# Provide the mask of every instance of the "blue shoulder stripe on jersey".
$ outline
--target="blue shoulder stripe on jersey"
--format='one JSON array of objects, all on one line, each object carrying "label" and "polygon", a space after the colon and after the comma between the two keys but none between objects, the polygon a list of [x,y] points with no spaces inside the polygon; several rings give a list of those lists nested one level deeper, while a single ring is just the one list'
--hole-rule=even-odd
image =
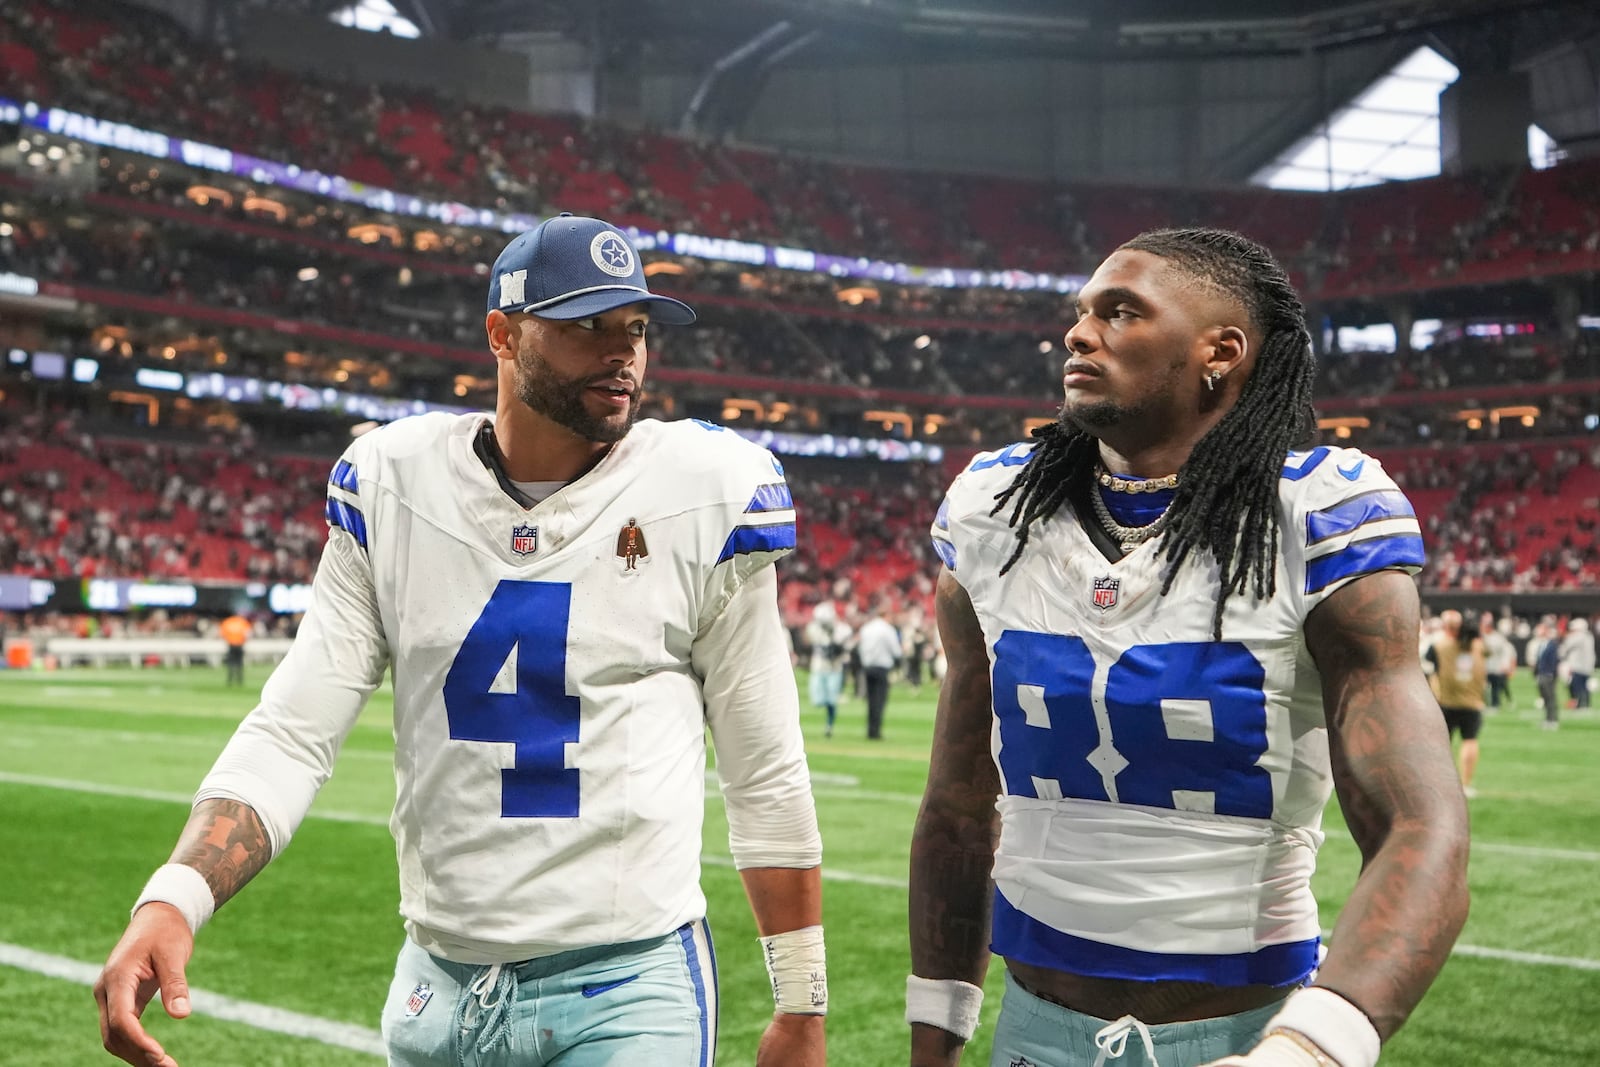
[{"label": "blue shoulder stripe on jersey", "polygon": [[1398,518],[1415,517],[1414,509],[1403,493],[1396,489],[1383,489],[1364,493],[1308,515],[1306,543],[1308,547],[1337,536],[1350,533],[1369,523]]},{"label": "blue shoulder stripe on jersey", "polygon": [[954,545],[950,542],[941,538],[934,537],[930,540],[934,549],[946,568],[953,573],[957,572],[957,551]]},{"label": "blue shoulder stripe on jersey", "polygon": [[[1033,454],[1031,447],[1033,442],[1016,442],[995,453],[987,455],[980,454],[969,466],[968,470],[974,472],[983,470],[996,466],[1019,466],[1027,463]],[[1024,454],[1018,454],[1019,449],[1030,449]]]},{"label": "blue shoulder stripe on jersey", "polygon": [[936,513],[934,524],[939,529],[948,531],[949,527],[949,510],[950,508],[948,496],[941,503]]},{"label": "blue shoulder stripe on jersey", "polygon": [[1288,453],[1281,476],[1286,480],[1297,481],[1311,475],[1330,453],[1328,446],[1319,446],[1307,452],[1292,451]]},{"label": "blue shoulder stripe on jersey", "polygon": [[355,466],[342,458],[332,470],[329,480],[330,484],[353,493],[359,492],[357,472]]},{"label": "blue shoulder stripe on jersey", "polygon": [[735,555],[795,548],[797,544],[796,523],[792,522],[755,526],[740,526],[735,528],[726,541],[716,562],[720,564],[730,559]]},{"label": "blue shoulder stripe on jersey", "polygon": [[1353,543],[1347,547],[1307,563],[1305,589],[1306,594],[1319,592],[1337,581],[1382,570],[1405,566],[1420,567],[1426,562],[1422,538],[1416,534],[1398,534],[1393,536],[1373,538]]},{"label": "blue shoulder stripe on jersey", "polygon": [[367,549],[367,531],[364,517],[360,509],[330,496],[327,500],[325,514],[329,524],[345,530],[353,536],[363,549]]},{"label": "blue shoulder stripe on jersey", "polygon": [[1316,966],[1319,938],[1266,946],[1253,952],[1229,954],[1177,953],[1146,951],[1102,943],[1059,931],[1015,908],[998,890],[993,895],[992,950],[999,955],[1027,963],[1085,975],[1140,980],[1195,981],[1224,986],[1255,985],[1289,986],[1300,983]]},{"label": "blue shoulder stripe on jersey", "polygon": [[791,490],[785,482],[763,484],[758,487],[745,511],[747,513],[754,513],[792,509],[794,505]]}]

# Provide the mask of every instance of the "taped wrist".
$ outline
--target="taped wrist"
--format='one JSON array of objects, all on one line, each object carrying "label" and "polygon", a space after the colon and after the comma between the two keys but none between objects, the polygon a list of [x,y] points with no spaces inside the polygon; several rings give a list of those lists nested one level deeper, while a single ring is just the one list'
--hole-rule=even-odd
[{"label": "taped wrist", "polygon": [[182,914],[192,933],[196,933],[213,915],[216,904],[211,888],[199,872],[186,864],[168,863],[158,868],[146,884],[130,913],[130,919],[145,903],[158,902],[169,904]]},{"label": "taped wrist", "polygon": [[970,1040],[977,1027],[984,991],[978,986],[957,979],[930,979],[912,975],[907,978],[906,1023],[931,1025],[955,1035],[965,1041]]},{"label": "taped wrist", "polygon": [[1269,1021],[1265,1029],[1267,1036],[1280,1036],[1293,1042],[1315,1057],[1320,1057],[1317,1067],[1376,1067],[1382,1042],[1373,1024],[1363,1011],[1344,997],[1326,988],[1312,986],[1299,990],[1286,999],[1282,1007]]},{"label": "taped wrist", "polygon": [[760,938],[765,963],[772,986],[776,1011],[787,1014],[826,1015],[828,1005],[828,996],[823,928],[819,925]]}]

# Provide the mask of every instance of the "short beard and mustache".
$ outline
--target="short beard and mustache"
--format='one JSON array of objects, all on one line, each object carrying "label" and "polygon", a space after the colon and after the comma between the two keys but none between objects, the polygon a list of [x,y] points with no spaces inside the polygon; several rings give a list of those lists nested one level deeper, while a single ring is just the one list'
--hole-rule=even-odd
[{"label": "short beard and mustache", "polygon": [[531,409],[586,440],[598,443],[613,444],[625,437],[637,419],[643,395],[637,387],[631,396],[623,418],[616,415],[598,417],[589,412],[585,403],[585,393],[592,385],[617,379],[615,372],[580,378],[563,378],[537,353],[525,350],[516,360],[515,389],[517,398]]}]

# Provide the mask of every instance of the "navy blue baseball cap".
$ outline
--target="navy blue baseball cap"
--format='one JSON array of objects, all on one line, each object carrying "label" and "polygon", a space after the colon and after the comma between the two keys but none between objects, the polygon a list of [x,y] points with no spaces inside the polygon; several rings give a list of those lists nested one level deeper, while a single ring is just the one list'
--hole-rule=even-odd
[{"label": "navy blue baseball cap", "polygon": [[694,323],[697,314],[687,305],[672,298],[650,293],[640,257],[622,230],[602,220],[563,213],[514,238],[500,253],[492,269],[487,305],[489,310],[529,313],[545,318],[567,320],[586,318],[634,303],[650,303],[652,320],[673,326]]}]

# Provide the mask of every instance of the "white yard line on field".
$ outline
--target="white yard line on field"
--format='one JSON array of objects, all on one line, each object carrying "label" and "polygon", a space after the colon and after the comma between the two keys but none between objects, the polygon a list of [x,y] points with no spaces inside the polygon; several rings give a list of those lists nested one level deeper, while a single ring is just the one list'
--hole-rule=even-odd
[{"label": "white yard line on field", "polygon": [[[26,723],[8,727],[14,733],[56,734],[108,740],[123,744],[147,741],[166,746],[200,747],[216,753],[227,739],[219,735],[212,737],[133,730],[108,730],[97,727],[56,724]],[[392,763],[392,752],[384,750],[347,748],[340,752],[340,758],[379,759],[386,763]]]},{"label": "white yard line on field", "polygon": [[[290,1036],[314,1040],[324,1044],[378,1056],[386,1054],[379,1031],[351,1024],[338,1022],[236,998],[203,989],[191,988],[191,1005],[194,1013]],[[100,966],[40,952],[0,941],[0,964],[89,987],[93,985],[100,971]]]},{"label": "white yard line on field", "polygon": [[[191,803],[192,795],[91,782],[0,772],[0,784],[12,784],[77,792],[186,804]],[[1582,970],[1600,970],[1600,961],[1578,957],[1565,957],[1457,943],[1453,951],[1457,954],[1534,965],[1545,965]],[[822,875],[825,880],[903,890],[908,888],[907,879],[824,866]],[[1538,849],[1524,846],[1506,845],[1499,848],[1511,853],[1549,858],[1589,861],[1600,860],[1600,854],[1576,850]],[[387,826],[388,818],[382,815],[313,809],[307,817],[374,826]],[[702,854],[701,861],[708,866],[731,868],[735,865],[730,855]],[[1490,847],[1475,841],[1472,848],[1480,850]],[[708,799],[716,794],[711,790]]]},{"label": "white yard line on field", "polygon": [[[0,782],[106,795],[121,796],[159,801],[191,803],[192,795],[83,781],[53,778],[0,771]],[[1564,849],[1475,840],[1470,843],[1473,851],[1534,858],[1583,862],[1600,862],[1600,851]],[[815,795],[846,797],[859,800],[916,803],[922,798],[914,794],[841,788],[814,788]],[[388,815],[344,812],[333,810],[313,809],[309,816],[334,821],[388,826]],[[1327,831],[1328,838],[1351,842],[1350,834],[1341,830]],[[722,801],[722,795],[714,788],[707,788],[707,801]],[[709,777],[708,785],[715,787],[714,777]]]}]

